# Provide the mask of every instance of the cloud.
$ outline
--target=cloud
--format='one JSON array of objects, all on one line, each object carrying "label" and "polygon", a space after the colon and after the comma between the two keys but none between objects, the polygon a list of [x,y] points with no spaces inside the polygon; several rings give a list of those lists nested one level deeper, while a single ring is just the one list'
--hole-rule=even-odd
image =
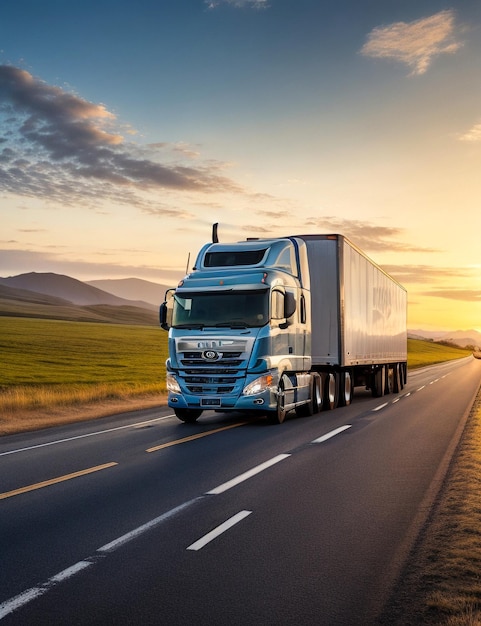
[{"label": "cloud", "polygon": [[38,272],[53,272],[83,279],[88,279],[92,277],[117,277],[134,276],[155,281],[178,281],[183,275],[183,268],[158,267],[112,263],[106,262],[102,263],[67,259],[62,253],[44,252],[22,249],[0,249],[0,277],[6,277],[22,273],[31,272],[33,267]]},{"label": "cloud", "polygon": [[471,278],[476,275],[471,269],[453,267],[449,268],[424,265],[383,265],[383,267],[388,273],[393,275],[400,283],[417,284],[433,283],[441,280],[445,281],[453,279],[458,280],[462,278]]},{"label": "cloud", "polygon": [[462,44],[455,39],[455,16],[453,10],[444,10],[431,16],[411,22],[396,22],[390,25],[374,28],[368,36],[367,40],[361,50],[361,54],[376,58],[393,59],[407,64],[412,70],[412,75],[420,75],[426,72],[433,59],[441,54],[452,54],[458,51]]},{"label": "cloud", "polygon": [[464,301],[481,303],[481,291],[477,290],[461,289],[442,289],[440,290],[424,291],[422,295],[443,298]]},{"label": "cloud", "polygon": [[39,80],[26,71],[9,65],[0,65],[0,190],[16,194],[58,201],[64,203],[98,203],[99,199],[107,199],[147,208],[141,193],[148,191],[213,193],[218,192],[244,192],[241,188],[223,173],[224,164],[197,161],[192,166],[193,156],[184,144],[172,145],[170,162],[165,154],[168,144],[156,144],[164,149],[162,154],[148,146],[143,147],[125,141],[122,135],[114,130],[115,117],[104,105],[90,103],[79,96]]},{"label": "cloud", "polygon": [[391,240],[394,238],[403,236],[404,232],[403,228],[377,226],[365,221],[353,220],[345,219],[332,216],[324,216],[319,218],[315,217],[308,218],[304,223],[308,226],[316,227],[318,232],[343,234],[363,250],[369,252],[389,251],[402,252],[436,252],[437,250],[415,246],[411,244]]},{"label": "cloud", "polygon": [[267,0],[204,0],[206,5],[208,9],[214,9],[222,5],[226,5],[231,6],[237,8],[245,8],[262,9],[270,7]]},{"label": "cloud", "polygon": [[476,142],[481,141],[481,123],[479,123],[475,125],[469,130],[458,138],[462,141],[471,142]]}]

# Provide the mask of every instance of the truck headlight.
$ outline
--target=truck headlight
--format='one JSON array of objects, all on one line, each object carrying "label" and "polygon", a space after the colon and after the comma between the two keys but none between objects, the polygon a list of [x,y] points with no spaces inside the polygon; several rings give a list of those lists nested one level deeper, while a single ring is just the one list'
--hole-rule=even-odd
[{"label": "truck headlight", "polygon": [[245,387],[243,391],[243,395],[255,395],[263,392],[271,387],[274,383],[274,376],[271,374],[266,374],[256,379],[250,383]]},{"label": "truck headlight", "polygon": [[178,382],[176,378],[173,374],[168,373],[166,376],[166,382],[167,390],[170,392],[177,393],[181,393],[181,390]]}]

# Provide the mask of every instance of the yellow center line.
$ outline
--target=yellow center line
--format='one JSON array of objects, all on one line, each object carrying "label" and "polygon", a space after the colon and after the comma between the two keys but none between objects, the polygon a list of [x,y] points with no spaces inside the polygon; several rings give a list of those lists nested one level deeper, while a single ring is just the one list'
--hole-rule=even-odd
[{"label": "yellow center line", "polygon": [[245,425],[250,422],[241,422],[232,425],[226,426],[212,430],[196,434],[191,436],[161,444],[157,446],[151,447],[145,451],[149,453],[156,451],[169,447],[187,442],[204,437],[223,431]]},{"label": "yellow center line", "polygon": [[82,470],[69,474],[31,485],[0,494],[0,500],[15,496],[24,493],[39,489],[78,477],[86,475],[105,469],[118,465],[116,462],[111,462],[106,464]]}]

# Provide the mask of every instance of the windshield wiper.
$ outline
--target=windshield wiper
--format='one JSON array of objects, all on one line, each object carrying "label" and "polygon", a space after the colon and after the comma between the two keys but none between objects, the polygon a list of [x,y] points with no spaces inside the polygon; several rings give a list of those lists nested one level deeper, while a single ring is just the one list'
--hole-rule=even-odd
[{"label": "windshield wiper", "polygon": [[221,322],[223,323],[219,323],[215,324],[215,327],[221,327],[240,328],[246,328],[247,324],[243,322]]}]

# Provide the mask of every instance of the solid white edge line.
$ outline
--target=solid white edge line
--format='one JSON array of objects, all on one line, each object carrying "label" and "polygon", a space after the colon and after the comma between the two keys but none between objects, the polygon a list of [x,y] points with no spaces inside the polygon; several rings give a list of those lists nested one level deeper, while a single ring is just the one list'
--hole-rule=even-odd
[{"label": "solid white edge line", "polygon": [[51,577],[44,583],[25,591],[10,599],[0,603],[0,621],[4,617],[44,594],[58,584],[66,580],[94,563],[96,559],[100,558],[99,553],[112,552],[143,533],[164,521],[172,517],[176,514],[202,498],[202,495],[177,507],[169,511],[132,531],[105,545],[97,550],[97,555],[88,560],[82,560]]},{"label": "solid white edge line", "polygon": [[16,610],[27,604],[31,601],[41,596],[58,584],[69,578],[92,564],[92,561],[80,561],[74,565],[53,576],[43,584],[25,591],[18,595],[0,604],[0,620]]},{"label": "solid white edge line", "polygon": [[203,548],[203,547],[235,525],[252,513],[252,511],[243,510],[236,514],[192,544],[186,548],[188,550],[197,551]]},{"label": "solid white edge line", "polygon": [[208,495],[218,495],[259,473],[281,461],[291,456],[290,454],[281,454],[273,458],[230,480],[205,493]]},{"label": "solid white edge line", "polygon": [[39,597],[44,594],[48,588],[34,587],[0,604],[0,620],[2,619],[19,608],[27,604],[31,601]]},{"label": "solid white edge line", "polygon": [[64,581],[73,576],[80,571],[93,564],[92,561],[79,561],[79,562],[50,578],[47,584],[51,583],[56,584]]},{"label": "solid white edge line", "polygon": [[191,505],[203,497],[199,496],[174,508],[129,532],[101,547],[96,552],[111,552],[122,546],[147,531],[165,521]]},{"label": "solid white edge line", "polygon": [[320,437],[315,439],[316,440],[311,441],[312,444],[317,443],[321,443],[327,440],[348,429],[352,427],[352,425],[345,425],[343,426],[338,428],[332,431],[331,431]]},{"label": "solid white edge line", "polygon": [[44,443],[0,453],[0,457],[13,454],[50,446],[90,437],[130,428],[136,428],[142,425],[149,424],[152,422],[160,421],[174,417],[173,413],[168,415],[141,422],[135,423],[94,432],[54,441]]}]

